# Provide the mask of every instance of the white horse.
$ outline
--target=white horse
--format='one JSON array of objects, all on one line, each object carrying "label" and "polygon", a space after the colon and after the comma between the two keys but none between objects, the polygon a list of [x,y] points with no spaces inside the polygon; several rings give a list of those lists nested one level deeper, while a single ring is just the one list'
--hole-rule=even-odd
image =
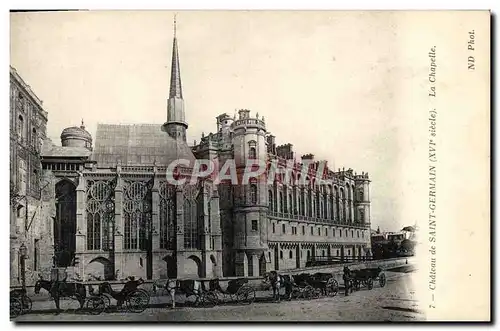
[{"label": "white horse", "polygon": [[176,293],[185,294],[186,298],[194,294],[196,298],[195,305],[197,305],[202,294],[204,290],[202,282],[197,280],[188,280],[166,279],[154,281],[153,288],[153,293],[155,293],[160,289],[166,290],[170,295],[172,303],[172,308],[175,308],[176,303],[175,298]]}]

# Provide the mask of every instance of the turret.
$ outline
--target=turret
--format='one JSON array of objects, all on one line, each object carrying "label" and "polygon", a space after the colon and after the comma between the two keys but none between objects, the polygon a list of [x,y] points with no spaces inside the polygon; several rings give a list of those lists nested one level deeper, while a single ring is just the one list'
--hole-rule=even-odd
[{"label": "turret", "polygon": [[356,174],[354,178],[355,179],[354,202],[354,207],[356,211],[356,221],[362,224],[369,225],[370,223],[370,193],[369,189],[370,181],[368,173],[362,172],[362,175]]},{"label": "turret", "polygon": [[63,147],[84,147],[92,151],[92,137],[90,133],[86,131],[83,120],[80,127],[75,126],[66,128],[62,131],[61,136],[61,143]]}]

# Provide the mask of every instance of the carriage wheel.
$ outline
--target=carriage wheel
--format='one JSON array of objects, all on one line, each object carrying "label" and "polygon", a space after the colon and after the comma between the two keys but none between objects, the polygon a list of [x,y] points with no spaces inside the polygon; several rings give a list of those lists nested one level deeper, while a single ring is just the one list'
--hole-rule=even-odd
[{"label": "carriage wheel", "polygon": [[335,296],[338,294],[339,286],[339,285],[336,279],[332,278],[330,278],[327,283],[326,289],[327,291],[327,295],[331,296]]},{"label": "carriage wheel", "polygon": [[384,273],[381,273],[379,277],[379,281],[380,287],[384,287],[386,284],[386,278]]},{"label": "carriage wheel", "polygon": [[373,282],[372,278],[368,278],[366,282],[367,284],[368,290],[371,290],[373,287]]},{"label": "carriage wheel", "polygon": [[101,298],[102,298],[105,304],[105,309],[110,309],[111,305],[111,299],[112,299],[111,295],[107,294],[108,293],[103,293],[102,295],[101,293]]},{"label": "carriage wheel", "polygon": [[307,285],[303,290],[303,298],[308,300],[312,298],[314,295],[314,289],[311,285]]},{"label": "carriage wheel", "polygon": [[213,292],[213,291],[209,291],[202,294],[201,302],[204,307],[212,307],[217,305],[218,303],[218,299],[216,293]]},{"label": "carriage wheel", "polygon": [[320,298],[322,293],[321,289],[317,288],[313,288],[311,292],[311,294],[310,298],[315,299],[316,299]]},{"label": "carriage wheel", "polygon": [[106,308],[105,302],[101,296],[93,296],[89,298],[88,298],[85,305],[86,311],[93,315],[98,315],[102,313]]},{"label": "carriage wheel", "polygon": [[147,295],[142,291],[137,291],[137,290],[127,295],[127,296],[125,300],[126,302],[127,310],[130,312],[140,313],[144,311],[146,309],[149,302],[149,295]]},{"label": "carriage wheel", "polygon": [[32,308],[32,301],[27,295],[23,295],[21,299],[23,308],[23,313],[30,312]]},{"label": "carriage wheel", "polygon": [[249,287],[243,286],[239,288],[236,294],[237,302],[243,304],[252,304],[255,299],[256,295],[255,290]]},{"label": "carriage wheel", "polygon": [[14,298],[10,298],[10,319],[18,317],[23,311],[23,305],[22,301],[18,298],[16,297],[12,297]]}]

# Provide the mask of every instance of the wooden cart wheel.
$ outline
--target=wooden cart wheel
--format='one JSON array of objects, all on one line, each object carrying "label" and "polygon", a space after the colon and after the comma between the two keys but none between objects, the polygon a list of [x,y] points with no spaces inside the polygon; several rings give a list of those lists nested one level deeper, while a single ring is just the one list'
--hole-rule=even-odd
[{"label": "wooden cart wheel", "polygon": [[321,289],[317,288],[314,288],[312,293],[312,297],[313,299],[317,299],[321,297],[322,291],[321,293]]},{"label": "wooden cart wheel", "polygon": [[130,312],[140,313],[144,311],[146,309],[149,302],[149,296],[148,296],[142,291],[137,291],[137,290],[127,295],[127,296],[125,300],[126,302],[127,310]]},{"label": "wooden cart wheel", "polygon": [[23,307],[23,313],[30,312],[32,309],[32,301],[27,295],[23,295],[21,299]]},{"label": "wooden cart wheel", "polygon": [[366,282],[367,284],[368,290],[371,290],[373,287],[373,282],[372,278],[368,278]]},{"label": "wooden cart wheel", "polygon": [[379,281],[380,287],[384,287],[386,284],[386,278],[384,273],[381,273],[379,277]]},{"label": "wooden cart wheel", "polygon": [[15,318],[22,314],[23,310],[23,304],[20,298],[16,297],[11,297],[10,300],[10,319]]},{"label": "wooden cart wheel", "polygon": [[238,289],[236,295],[238,303],[245,304],[245,305],[253,303],[255,299],[256,295],[255,291],[254,289],[247,286],[243,286]]},{"label": "wooden cart wheel", "polygon": [[338,294],[339,286],[339,285],[336,279],[332,277],[328,280],[326,289],[327,291],[327,295],[331,296],[335,296]]},{"label": "wooden cart wheel", "polygon": [[93,296],[87,299],[85,307],[88,312],[93,315],[98,315],[102,313],[106,308],[105,302],[101,296]]},{"label": "wooden cart wheel", "polygon": [[202,294],[201,302],[204,307],[212,307],[217,305],[218,303],[218,298],[216,294],[212,291],[209,291]]}]

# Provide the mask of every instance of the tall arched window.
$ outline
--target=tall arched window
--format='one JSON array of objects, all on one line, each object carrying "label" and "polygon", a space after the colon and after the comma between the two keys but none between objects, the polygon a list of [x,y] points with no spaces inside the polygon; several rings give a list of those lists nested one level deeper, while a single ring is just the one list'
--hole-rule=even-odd
[{"label": "tall arched window", "polygon": [[256,159],[256,151],[255,147],[250,147],[249,152],[249,159]]},{"label": "tall arched window", "polygon": [[198,188],[194,187],[194,185],[186,185],[184,195],[184,203],[183,207],[184,219],[184,247],[188,249],[195,249],[199,248],[199,241],[198,217],[198,204],[197,197],[199,190]]},{"label": "tall arched window", "polygon": [[292,194],[289,194],[288,197],[288,210],[287,212],[291,214],[293,213],[293,205]]},{"label": "tall arched window", "polygon": [[17,132],[18,138],[20,141],[24,141],[24,120],[22,115],[19,115],[18,119],[17,128]]},{"label": "tall arched window", "polygon": [[250,201],[253,205],[257,204],[257,185],[253,184],[251,184],[250,187]]},{"label": "tall arched window", "polygon": [[36,128],[33,128],[32,130],[31,139],[31,143],[32,147],[36,150],[38,150],[38,140]]},{"label": "tall arched window", "polygon": [[175,188],[167,184],[167,182],[161,182],[159,191],[160,203],[160,249],[175,249],[176,245],[175,216],[176,212],[175,207]]}]

